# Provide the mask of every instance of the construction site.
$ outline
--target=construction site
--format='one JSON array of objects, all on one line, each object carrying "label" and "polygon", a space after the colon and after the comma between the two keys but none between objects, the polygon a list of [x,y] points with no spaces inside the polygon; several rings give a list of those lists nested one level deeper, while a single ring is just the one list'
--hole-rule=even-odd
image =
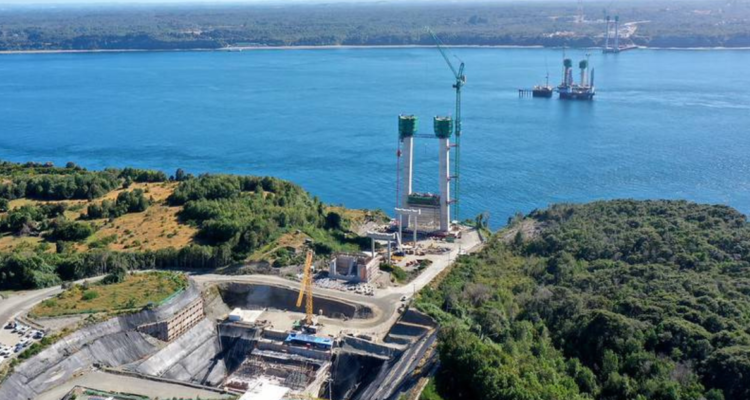
[{"label": "construction site", "polygon": [[[459,195],[461,119],[461,88],[466,82],[463,63],[456,69],[437,38],[433,36],[455,79],[456,105],[454,116],[434,116],[432,133],[420,133],[418,116],[398,115],[398,139],[395,217],[389,223],[361,226],[362,236],[369,238],[370,247],[358,253],[315,254],[310,240],[297,251],[305,256],[297,276],[190,274],[188,287],[157,306],[88,323],[61,338],[15,367],[0,387],[0,398],[53,400],[77,398],[148,399],[169,397],[214,399],[270,400],[318,398],[345,400],[395,399],[413,395],[437,363],[434,348],[438,326],[432,319],[410,307],[416,294],[450,266],[457,257],[480,247],[483,237],[475,228],[460,224]],[[55,288],[21,294],[16,297],[17,310],[1,310],[51,336],[75,325],[65,317],[34,320],[27,309],[60,291]],[[415,170],[414,139],[434,139],[439,158],[436,195],[413,188]]]},{"label": "construction site", "polygon": [[[322,268],[321,274],[312,274],[312,251],[308,253],[302,278],[298,281],[273,276],[253,275],[232,276],[208,274],[191,276],[189,288],[158,308],[112,318],[77,330],[16,367],[0,388],[0,399],[59,399],[75,391],[126,393],[151,398],[170,393],[181,393],[182,397],[262,399],[272,400],[305,398],[356,399],[396,398],[410,389],[421,370],[418,366],[430,359],[436,334],[436,325],[430,318],[408,307],[414,294],[431,281],[461,253],[481,244],[477,231],[463,227],[454,229],[461,237],[450,241],[438,236],[420,234],[411,251],[396,263],[405,267],[417,260],[431,260],[430,265],[407,284],[379,288],[369,294],[316,286],[315,279],[329,272]],[[387,246],[379,246],[374,258],[385,259]],[[52,320],[37,321],[42,327],[56,325]],[[425,250],[443,248],[441,252]]]}]

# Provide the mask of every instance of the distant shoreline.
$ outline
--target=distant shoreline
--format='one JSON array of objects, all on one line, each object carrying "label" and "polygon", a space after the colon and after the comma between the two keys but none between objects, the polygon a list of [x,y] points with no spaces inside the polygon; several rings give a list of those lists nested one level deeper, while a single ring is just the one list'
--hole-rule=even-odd
[{"label": "distant shoreline", "polygon": [[[125,53],[148,52],[234,52],[268,50],[321,50],[344,49],[399,49],[434,48],[430,45],[319,45],[303,45],[301,46],[237,46],[222,48],[167,49],[102,49],[68,50],[63,49],[55,50],[0,50],[0,55],[25,54],[74,54],[97,53]],[[657,47],[639,46],[636,50],[640,49],[649,50],[674,50],[697,51],[733,51],[737,50],[744,51],[750,50],[750,47]],[[540,45],[527,46],[523,45],[447,45],[444,47],[455,48],[517,49],[559,49],[562,47],[547,47]],[[567,48],[569,50],[601,50],[600,47]]]}]

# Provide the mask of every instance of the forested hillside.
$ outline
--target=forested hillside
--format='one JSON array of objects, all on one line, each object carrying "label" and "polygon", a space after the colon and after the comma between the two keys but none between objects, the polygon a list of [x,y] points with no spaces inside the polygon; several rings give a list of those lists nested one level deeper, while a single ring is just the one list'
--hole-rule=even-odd
[{"label": "forested hillside", "polygon": [[203,174],[197,177],[179,170],[171,177],[162,172],[129,168],[88,171],[70,162],[64,167],[36,163],[18,164],[0,161],[0,289],[26,289],[50,286],[66,280],[80,279],[121,269],[180,268],[216,268],[253,261],[282,266],[296,261],[293,250],[312,237],[317,254],[327,254],[337,249],[355,250],[359,248],[358,238],[346,234],[352,211],[328,207],[298,186],[283,180],[266,177]]},{"label": "forested hillside", "polygon": [[726,206],[701,205],[682,201],[630,201],[625,200],[576,205],[559,205],[513,220],[509,228],[497,234],[479,254],[463,257],[437,288],[423,291],[418,305],[439,319],[443,326],[439,346],[441,367],[435,382],[444,399],[652,399],[750,399],[750,229],[745,216]]},{"label": "forested hillside", "polygon": [[519,2],[367,2],[319,4],[144,6],[53,7],[49,8],[17,7],[0,8],[0,50],[191,49],[216,49],[229,46],[430,45],[435,44],[424,28],[429,25],[448,45],[495,45],[591,47],[604,45],[605,15],[620,15],[623,33],[638,45],[658,47],[735,47],[750,46],[750,4],[744,1],[692,0],[665,0],[628,2],[626,6],[614,1],[584,1],[583,22],[577,20],[577,3],[573,1]]}]

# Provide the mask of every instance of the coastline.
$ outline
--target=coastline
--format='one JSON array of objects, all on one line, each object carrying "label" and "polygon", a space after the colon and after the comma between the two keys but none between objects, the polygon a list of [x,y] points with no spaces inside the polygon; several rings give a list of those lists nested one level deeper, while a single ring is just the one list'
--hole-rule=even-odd
[{"label": "coastline", "polygon": [[[74,50],[63,49],[43,50],[0,50],[0,55],[29,54],[61,54],[116,53],[177,52],[232,52],[274,50],[320,50],[353,49],[402,49],[433,48],[433,45],[303,45],[299,46],[236,46],[220,48],[197,48],[175,49],[96,49]],[[658,47],[638,46],[635,50],[686,51],[748,51],[750,47]],[[446,48],[468,48],[491,49],[559,49],[562,47],[547,47],[540,45],[525,46],[521,45],[445,45]],[[584,47],[580,48],[567,48],[569,49],[592,50],[601,50],[601,47]]]}]

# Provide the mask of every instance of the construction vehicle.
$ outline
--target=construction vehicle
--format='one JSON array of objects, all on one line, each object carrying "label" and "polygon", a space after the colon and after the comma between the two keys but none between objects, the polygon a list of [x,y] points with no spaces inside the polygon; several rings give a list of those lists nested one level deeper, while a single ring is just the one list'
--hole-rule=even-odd
[{"label": "construction vehicle", "polygon": [[314,319],[313,298],[313,294],[312,289],[313,285],[312,266],[314,253],[312,249],[307,250],[303,272],[303,276],[299,294],[296,305],[298,308],[302,306],[303,298],[306,298],[305,313],[305,319],[296,324],[303,330],[309,333],[317,333],[317,325]]}]

